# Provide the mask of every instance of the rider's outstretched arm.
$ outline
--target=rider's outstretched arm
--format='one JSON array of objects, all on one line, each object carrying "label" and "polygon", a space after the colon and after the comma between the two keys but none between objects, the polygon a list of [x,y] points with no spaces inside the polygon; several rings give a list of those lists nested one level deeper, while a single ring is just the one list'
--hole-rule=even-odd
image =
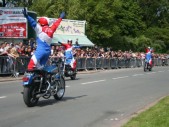
[{"label": "rider's outstretched arm", "polygon": [[73,45],[73,48],[81,48],[82,46]]},{"label": "rider's outstretched arm", "polygon": [[54,33],[58,27],[60,24],[60,23],[65,16],[65,12],[63,12],[59,15],[61,16],[52,24],[51,29]]},{"label": "rider's outstretched arm", "polygon": [[31,27],[35,29],[36,25],[37,27],[37,22],[31,17],[29,15],[26,17],[31,26]]},{"label": "rider's outstretched arm", "polygon": [[58,43],[65,47],[67,47],[67,44],[63,43],[59,41],[58,42]]},{"label": "rider's outstretched arm", "polygon": [[26,8],[24,8],[23,12],[22,10],[23,14],[30,24],[31,26],[35,31],[37,33],[41,32],[42,28],[41,27],[32,17],[28,15]]}]

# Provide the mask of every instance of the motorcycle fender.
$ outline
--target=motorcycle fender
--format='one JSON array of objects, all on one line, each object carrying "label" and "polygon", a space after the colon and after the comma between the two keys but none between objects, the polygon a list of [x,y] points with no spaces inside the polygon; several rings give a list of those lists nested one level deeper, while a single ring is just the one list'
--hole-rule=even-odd
[{"label": "motorcycle fender", "polygon": [[23,87],[24,86],[30,85],[32,83],[33,77],[34,76],[28,76],[29,80],[27,81],[23,81],[22,85],[23,83]]},{"label": "motorcycle fender", "polygon": [[26,86],[30,84],[27,82],[23,82],[23,84],[21,85]]}]

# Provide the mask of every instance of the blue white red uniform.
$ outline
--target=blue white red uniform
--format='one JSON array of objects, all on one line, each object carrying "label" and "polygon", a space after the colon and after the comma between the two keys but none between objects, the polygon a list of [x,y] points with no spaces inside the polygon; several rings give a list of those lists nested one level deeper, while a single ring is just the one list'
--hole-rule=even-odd
[{"label": "blue white red uniform", "polygon": [[59,19],[55,21],[52,25],[52,26],[48,27],[50,26],[42,26],[33,19],[32,17],[28,16],[26,17],[28,21],[32,27],[35,31],[37,36],[36,40],[37,46],[36,50],[30,61],[28,65],[28,70],[35,68],[33,67],[43,66],[45,65],[51,53],[51,47],[50,45],[52,41],[53,35],[59,25],[62,20],[62,18],[57,18]]},{"label": "blue white red uniform", "polygon": [[65,64],[68,65],[70,65],[72,69],[75,69],[76,67],[76,61],[73,55],[73,48],[80,48],[80,46],[74,46],[70,44],[66,44],[59,42],[63,47],[64,45],[65,50],[64,55],[66,58]]},{"label": "blue white red uniform", "polygon": [[151,48],[147,48],[146,51],[145,58],[147,62],[151,65],[152,65],[152,49]]}]

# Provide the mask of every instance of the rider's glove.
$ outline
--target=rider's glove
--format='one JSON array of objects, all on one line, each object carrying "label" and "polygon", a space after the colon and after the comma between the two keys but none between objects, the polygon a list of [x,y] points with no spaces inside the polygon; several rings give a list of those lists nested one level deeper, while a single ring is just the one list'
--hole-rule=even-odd
[{"label": "rider's glove", "polygon": [[60,14],[60,18],[62,18],[62,20],[65,16],[65,12],[63,12]]},{"label": "rider's glove", "polygon": [[26,17],[28,17],[28,14],[26,9],[25,7],[22,11],[23,15]]},{"label": "rider's glove", "polygon": [[59,44],[62,44],[60,43],[62,42],[58,41]]}]

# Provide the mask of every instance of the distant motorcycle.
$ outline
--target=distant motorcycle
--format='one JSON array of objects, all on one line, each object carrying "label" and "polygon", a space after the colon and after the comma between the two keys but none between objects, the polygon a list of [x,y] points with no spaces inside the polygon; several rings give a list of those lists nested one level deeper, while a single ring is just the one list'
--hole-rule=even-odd
[{"label": "distant motorcycle", "polygon": [[70,80],[75,80],[76,78],[76,74],[77,74],[76,70],[77,69],[73,70],[70,65],[65,65],[64,73],[65,77],[70,77],[72,79]]},{"label": "distant motorcycle", "polygon": [[75,80],[76,79],[77,69],[76,68],[74,69],[68,64],[66,64],[65,60],[67,59],[65,58],[64,57],[63,68],[63,72],[65,77],[69,77],[72,79],[70,80]]},{"label": "distant motorcycle", "polygon": [[165,66],[166,64],[165,59],[162,59],[162,66]]},{"label": "distant motorcycle", "polygon": [[52,62],[53,63],[49,66],[46,66],[42,69],[35,69],[31,71],[27,71],[24,75],[23,79],[23,88],[24,86],[23,93],[23,99],[25,103],[28,107],[31,107],[35,106],[38,102],[40,97],[42,97],[45,99],[49,99],[52,95],[56,100],[60,100],[63,98],[65,91],[65,80],[61,73],[60,64],[60,62]]},{"label": "distant motorcycle", "polygon": [[144,71],[144,72],[148,71],[152,71],[152,65],[149,64],[149,60],[148,62],[145,58],[144,67],[143,65]]}]

